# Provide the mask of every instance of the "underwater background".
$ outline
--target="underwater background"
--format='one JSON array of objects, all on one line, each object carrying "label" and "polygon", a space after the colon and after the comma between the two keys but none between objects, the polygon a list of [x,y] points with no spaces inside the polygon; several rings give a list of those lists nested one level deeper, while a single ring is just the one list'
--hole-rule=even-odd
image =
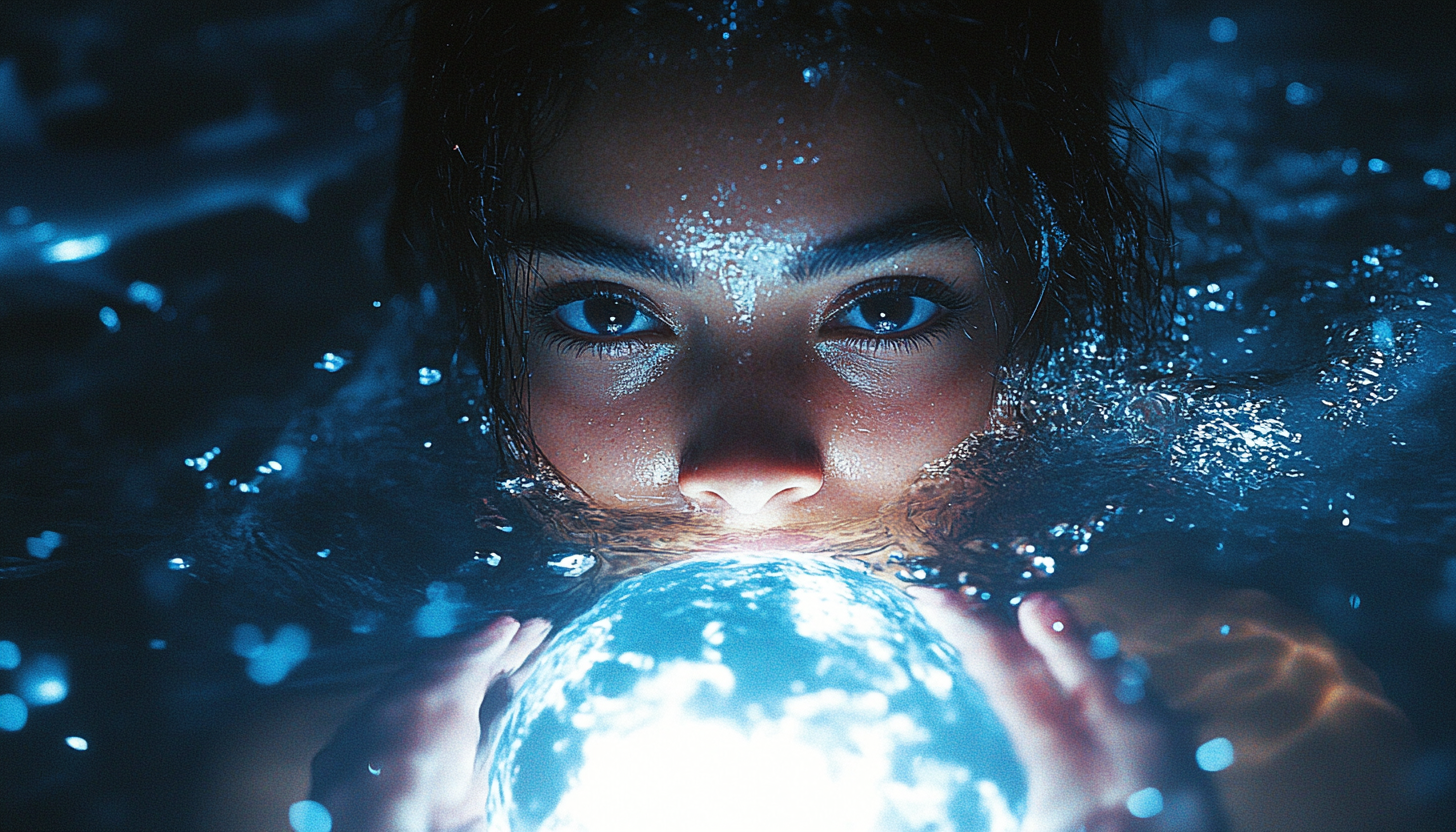
[{"label": "underwater background", "polygon": [[[175,829],[188,827],[220,745],[270,700],[356,681],[421,638],[446,633],[525,593],[549,609],[580,609],[572,584],[594,566],[589,541],[570,551],[534,537],[501,494],[531,490],[533,482],[501,482],[448,304],[431,286],[397,284],[383,267],[383,230],[399,106],[400,23],[386,3],[344,0],[20,2],[0,4],[0,691],[0,829]],[[1414,724],[1421,750],[1407,786],[1433,822],[1456,828],[1456,552],[1456,260],[1456,9],[1444,4],[1153,2],[1114,5],[1139,111],[1160,151],[1179,242],[1178,343],[1138,378],[1111,377],[1093,355],[1070,355],[1043,370],[1025,413],[1047,439],[1031,447],[988,448],[1006,470],[1059,475],[1006,478],[998,529],[981,523],[987,543],[1092,558],[1106,538],[1166,540],[1202,578],[1266,590],[1310,614],[1369,666]],[[906,564],[907,579],[954,572],[947,564]],[[1157,470],[1142,489],[1111,485]],[[1075,565],[1036,579],[1076,580]]]}]

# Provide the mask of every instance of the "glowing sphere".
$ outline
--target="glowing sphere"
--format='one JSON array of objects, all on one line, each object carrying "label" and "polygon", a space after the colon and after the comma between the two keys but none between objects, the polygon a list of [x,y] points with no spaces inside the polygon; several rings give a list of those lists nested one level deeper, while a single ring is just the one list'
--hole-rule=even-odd
[{"label": "glowing sphere", "polygon": [[1014,830],[1025,803],[1025,777],[1003,729],[949,648],[900,591],[874,577],[833,561],[786,557],[688,560],[624,582],[557,636],[507,711],[491,758],[487,817],[490,832],[656,832],[768,831]]}]

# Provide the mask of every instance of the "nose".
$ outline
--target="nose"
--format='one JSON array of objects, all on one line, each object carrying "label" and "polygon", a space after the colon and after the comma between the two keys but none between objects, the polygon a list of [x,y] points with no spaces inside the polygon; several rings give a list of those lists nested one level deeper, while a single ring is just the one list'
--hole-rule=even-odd
[{"label": "nose", "polygon": [[784,420],[738,413],[728,414],[703,427],[687,445],[680,458],[678,483],[681,493],[690,501],[701,506],[731,509],[738,514],[749,515],[793,504],[816,494],[823,486],[824,468],[820,452],[808,430],[795,427]]}]

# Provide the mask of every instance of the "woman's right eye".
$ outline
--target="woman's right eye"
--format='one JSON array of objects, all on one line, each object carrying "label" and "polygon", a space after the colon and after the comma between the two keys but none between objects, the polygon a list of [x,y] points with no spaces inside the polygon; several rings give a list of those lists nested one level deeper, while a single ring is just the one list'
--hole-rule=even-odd
[{"label": "woman's right eye", "polygon": [[612,295],[594,295],[564,303],[555,308],[554,315],[560,326],[573,333],[590,337],[608,339],[653,332],[660,332],[667,329],[662,322],[629,298]]}]

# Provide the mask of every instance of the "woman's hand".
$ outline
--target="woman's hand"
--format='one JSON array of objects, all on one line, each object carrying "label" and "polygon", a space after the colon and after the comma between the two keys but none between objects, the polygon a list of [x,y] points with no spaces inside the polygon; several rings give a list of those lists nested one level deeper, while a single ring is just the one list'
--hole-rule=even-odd
[{"label": "woman's hand", "polygon": [[451,645],[388,682],[341,729],[313,761],[310,798],[323,804],[332,814],[334,832],[418,832],[472,829],[484,819],[487,785],[482,738],[499,717],[551,628],[546,621],[535,619],[522,623],[504,616],[472,636]]},{"label": "woman's hand", "polygon": [[[1020,604],[1016,626],[984,610],[960,593],[946,590],[911,589],[923,616],[960,652],[965,670],[982,689],[1007,731],[1028,776],[1028,806],[1021,832],[1116,832],[1138,830],[1206,832],[1217,827],[1217,813],[1191,766],[1173,757],[1178,747],[1171,726],[1150,705],[1120,703],[1113,669],[1089,657],[1088,644],[1065,607],[1048,595],[1030,595]],[[1144,793],[1131,806],[1142,815],[1161,804],[1160,811],[1143,820],[1133,815],[1128,799],[1149,788],[1158,788],[1158,794]]]}]

